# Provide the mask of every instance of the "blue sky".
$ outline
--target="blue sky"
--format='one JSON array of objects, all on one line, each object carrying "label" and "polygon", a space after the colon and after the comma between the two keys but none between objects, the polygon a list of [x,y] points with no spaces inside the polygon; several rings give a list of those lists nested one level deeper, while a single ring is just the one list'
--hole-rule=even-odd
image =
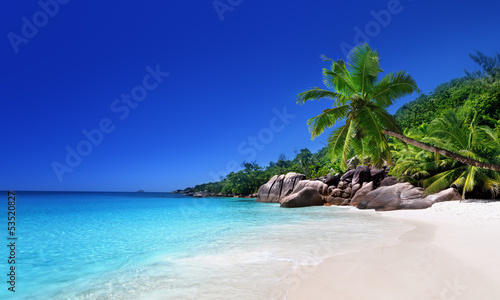
[{"label": "blue sky", "polygon": [[[0,163],[0,189],[28,190],[125,191],[168,191],[210,181],[234,169],[245,160],[255,160],[263,166],[283,153],[292,158],[295,151],[307,147],[314,152],[322,147],[327,135],[311,141],[305,121],[331,105],[328,101],[295,105],[296,94],[308,88],[321,85],[321,68],[328,66],[319,58],[322,53],[334,59],[344,58],[343,46],[366,40],[381,53],[381,67],[387,72],[404,69],[413,75],[422,91],[429,92],[439,84],[462,75],[464,69],[477,69],[467,54],[477,49],[489,55],[500,50],[500,4],[495,1],[425,1],[421,0],[381,1],[251,1],[247,0],[145,1],[117,1],[113,3],[98,1],[41,0],[3,3],[0,12],[2,41],[0,45],[2,101]],[[394,112],[413,97],[398,100],[389,111]]]}]

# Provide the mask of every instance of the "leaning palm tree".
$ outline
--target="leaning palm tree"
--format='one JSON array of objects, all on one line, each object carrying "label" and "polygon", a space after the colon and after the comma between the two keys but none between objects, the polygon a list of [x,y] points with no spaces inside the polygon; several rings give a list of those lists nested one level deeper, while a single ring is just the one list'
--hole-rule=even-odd
[{"label": "leaning palm tree", "polygon": [[334,100],[333,107],[325,110],[319,115],[307,121],[313,139],[323,133],[325,129],[331,127],[344,120],[345,124],[334,130],[330,135],[328,141],[334,157],[341,156],[341,167],[346,169],[346,162],[349,153],[353,151],[362,157],[370,157],[374,165],[381,165],[385,159],[392,165],[392,160],[386,136],[392,136],[416,147],[446,156],[460,162],[477,167],[500,171],[500,166],[491,164],[468,157],[409,138],[402,134],[393,118],[386,110],[395,100],[419,91],[415,81],[406,71],[397,71],[379,79],[379,73],[384,72],[380,69],[378,52],[364,43],[352,49],[347,58],[351,61],[346,65],[344,60],[333,61],[325,56],[325,60],[332,62],[331,69],[323,69],[324,83],[330,90],[321,89],[317,87],[299,94],[296,102],[303,104],[310,100],[329,99]]},{"label": "leaning palm tree", "polygon": [[[441,117],[433,121],[430,125],[430,134],[423,140],[448,149],[479,161],[487,161],[486,157],[495,162],[500,162],[498,156],[500,152],[497,147],[490,147],[495,143],[495,139],[498,139],[498,135],[492,133],[490,128],[485,126],[479,126],[479,118],[475,115],[470,123],[466,123],[452,111],[446,111]],[[427,194],[436,192],[451,185],[462,191],[462,198],[465,199],[466,193],[471,192],[479,186],[483,192],[489,192],[494,198],[500,193],[500,174],[494,171],[480,168],[475,166],[467,165],[456,161],[452,161],[445,170],[423,181]]]},{"label": "leaning palm tree", "polygon": [[[394,138],[389,144],[391,147],[391,152],[393,156],[394,165],[391,169],[391,174],[396,176],[400,179],[406,181],[419,185],[423,185],[422,181],[444,170],[449,170],[448,166],[455,161],[440,155],[409,145]],[[405,135],[410,138],[421,141],[429,138],[430,130],[430,125],[425,123],[413,129],[405,131]]]}]

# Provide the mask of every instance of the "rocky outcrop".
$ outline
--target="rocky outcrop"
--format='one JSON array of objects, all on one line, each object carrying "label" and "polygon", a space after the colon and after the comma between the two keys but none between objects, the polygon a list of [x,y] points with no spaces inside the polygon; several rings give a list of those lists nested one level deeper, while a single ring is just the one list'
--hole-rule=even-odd
[{"label": "rocky outcrop", "polygon": [[361,166],[347,172],[343,176],[339,174],[323,176],[314,180],[306,180],[304,174],[290,173],[284,175],[274,176],[265,184],[260,187],[256,197],[258,202],[266,202],[279,203],[283,207],[297,207],[317,205],[350,205],[362,209],[388,210],[405,209],[418,209],[430,207],[437,202],[455,200],[460,199],[460,195],[455,189],[451,188],[426,197],[423,194],[423,189],[410,184],[399,182],[395,177],[388,177],[386,168],[379,169]]},{"label": "rocky outcrop", "polygon": [[306,179],[305,175],[296,173],[289,173],[285,175],[276,175],[271,178],[268,182],[260,187],[258,191],[257,200],[258,202],[262,202],[277,203],[283,198],[291,194],[299,181]]},{"label": "rocky outcrop", "polygon": [[192,196],[193,194],[193,188],[187,187],[189,188],[187,188],[183,190],[181,189],[173,191],[170,193],[177,194],[189,195]]},{"label": "rocky outcrop", "polygon": [[373,209],[381,211],[404,209],[423,209],[432,206],[434,203],[444,201],[456,200],[460,199],[460,194],[452,188],[442,191],[436,194],[423,197],[423,189],[419,187],[415,187],[409,183],[398,183],[393,185],[380,187],[370,192],[362,198],[357,207],[361,209]]},{"label": "rocky outcrop", "polygon": [[280,200],[280,207],[284,207],[291,208],[295,207],[316,206],[320,206],[324,204],[323,197],[315,188],[309,187],[305,187],[298,192],[287,196]]},{"label": "rocky outcrop", "polygon": [[362,187],[358,190],[349,203],[349,205],[354,206],[356,207],[366,195],[372,191],[373,191],[374,187],[373,181],[368,183],[364,183]]}]

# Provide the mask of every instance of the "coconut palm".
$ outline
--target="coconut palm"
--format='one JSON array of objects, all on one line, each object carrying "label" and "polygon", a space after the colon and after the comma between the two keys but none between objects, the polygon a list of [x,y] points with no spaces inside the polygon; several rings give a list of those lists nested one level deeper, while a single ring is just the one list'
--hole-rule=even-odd
[{"label": "coconut palm", "polygon": [[346,65],[344,60],[333,61],[325,56],[325,60],[332,62],[331,69],[323,69],[324,83],[330,90],[321,89],[317,87],[299,94],[296,102],[303,104],[310,100],[329,99],[333,100],[333,107],[325,110],[319,115],[308,120],[309,128],[313,139],[323,133],[325,129],[333,126],[341,121],[345,121],[344,125],[337,128],[330,135],[328,141],[334,157],[341,156],[341,165],[345,170],[347,157],[351,151],[362,157],[370,157],[372,162],[376,165],[381,165],[385,159],[392,165],[392,159],[387,140],[386,135],[392,136],[416,147],[446,156],[463,163],[477,167],[500,171],[500,166],[481,161],[412,139],[402,134],[393,118],[386,109],[397,99],[419,91],[415,81],[406,71],[399,71],[391,73],[380,79],[378,77],[381,72],[378,52],[364,43],[352,49],[347,58],[351,61]]},{"label": "coconut palm", "polygon": [[[500,162],[498,148],[492,147],[498,139],[497,133],[485,126],[479,126],[479,118],[475,115],[470,123],[465,123],[463,119],[458,118],[454,112],[450,111],[446,111],[441,117],[435,120],[430,124],[429,135],[422,140],[444,148],[452,150],[454,152],[481,162],[489,160],[496,163]],[[444,168],[445,170],[423,181],[424,187],[426,187],[426,193],[430,194],[452,185],[462,191],[462,198],[465,198],[466,193],[471,192],[477,187],[481,188],[483,192],[489,192],[494,198],[499,194],[500,182],[500,175],[498,172],[450,160],[450,163]]]},{"label": "coconut palm", "polygon": [[[405,181],[411,182],[417,185],[422,185],[422,181],[444,170],[448,170],[450,165],[455,161],[435,153],[430,152],[404,143],[396,139],[395,139],[389,143],[391,147],[391,151],[393,155],[394,165],[391,169],[391,174],[392,174]],[[405,131],[405,135],[416,140],[423,140],[429,138],[430,130],[430,126],[425,123],[414,129]]]}]

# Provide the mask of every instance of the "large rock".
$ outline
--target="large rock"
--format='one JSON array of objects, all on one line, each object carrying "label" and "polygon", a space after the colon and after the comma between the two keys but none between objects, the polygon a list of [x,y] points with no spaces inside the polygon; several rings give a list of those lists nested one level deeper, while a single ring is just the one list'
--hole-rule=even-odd
[{"label": "large rock", "polygon": [[354,185],[360,183],[358,184],[363,184],[364,182],[368,182],[372,181],[371,176],[371,171],[369,167],[362,165],[364,166],[358,166],[354,171],[353,177],[352,180],[352,184]]},{"label": "large rock", "polygon": [[285,175],[276,175],[271,178],[268,182],[260,187],[258,191],[257,202],[263,202],[278,203],[280,199],[281,199],[291,194],[298,182],[305,179],[305,175],[291,172]]},{"label": "large rock", "polygon": [[302,174],[294,173],[287,173],[283,181],[282,190],[280,194],[280,199],[285,197],[291,194],[298,182],[302,180],[306,179],[306,176]]},{"label": "large rock", "polygon": [[351,196],[352,198],[361,187],[363,185],[357,184],[353,185],[352,188]]},{"label": "large rock", "polygon": [[275,183],[279,176],[278,175],[274,175],[269,181],[261,186],[258,191],[258,195],[256,201],[259,202],[270,202],[268,199],[269,193],[271,189]]},{"label": "large rock", "polygon": [[371,180],[375,182],[379,182],[383,180],[385,178],[386,174],[386,170],[384,169],[377,169],[372,167],[371,169],[370,167]]},{"label": "large rock", "polygon": [[365,197],[364,196],[356,207],[360,209],[373,209],[382,211],[402,209],[421,209],[430,207],[434,202],[430,199],[423,199],[423,189],[419,187],[415,187],[409,183],[399,183],[394,185],[381,187],[370,192]]},{"label": "large rock", "polygon": [[349,182],[351,182],[355,172],[355,170],[351,170],[347,172],[340,178],[340,181]]},{"label": "large rock", "polygon": [[351,200],[349,204],[349,205],[354,206],[358,206],[358,205],[364,197],[374,189],[374,185],[373,182],[368,182],[370,183],[364,183],[362,187],[359,189]]},{"label": "large rock", "polygon": [[329,193],[329,194],[335,197],[339,197],[341,196],[343,192],[342,189],[338,188],[334,189]]},{"label": "large rock", "polygon": [[394,185],[398,183],[402,183],[395,177],[394,177],[390,176],[392,177],[387,177],[382,180],[380,184],[381,187],[386,186],[390,186]]},{"label": "large rock", "polygon": [[328,175],[325,182],[323,182],[329,186],[337,186],[340,180],[341,176],[338,172],[337,174],[333,175]]},{"label": "large rock", "polygon": [[294,207],[317,206],[323,205],[324,203],[322,195],[314,188],[310,187],[306,187],[302,189],[297,193],[294,193],[280,200],[280,207],[286,207],[290,208]]},{"label": "large rock", "polygon": [[346,200],[345,198],[332,196],[328,196],[326,199],[326,203],[328,203],[332,205],[336,205],[339,206],[343,204]]},{"label": "large rock", "polygon": [[327,185],[320,181],[316,180],[310,181],[312,180],[300,180],[295,186],[292,192],[292,194],[299,193],[302,189],[307,188],[311,188],[316,189],[319,193],[319,194],[323,196],[327,196],[329,193],[328,189],[328,185]]},{"label": "large rock", "polygon": [[347,188],[348,184],[346,182],[342,181],[341,180],[338,184],[337,188],[339,189],[343,189],[342,190]]},{"label": "large rock", "polygon": [[435,202],[433,203],[448,201],[452,201],[461,200],[461,198],[462,198],[460,194],[456,189],[452,188],[448,188],[448,189],[443,190],[435,194],[430,195],[425,198],[426,199]]}]

